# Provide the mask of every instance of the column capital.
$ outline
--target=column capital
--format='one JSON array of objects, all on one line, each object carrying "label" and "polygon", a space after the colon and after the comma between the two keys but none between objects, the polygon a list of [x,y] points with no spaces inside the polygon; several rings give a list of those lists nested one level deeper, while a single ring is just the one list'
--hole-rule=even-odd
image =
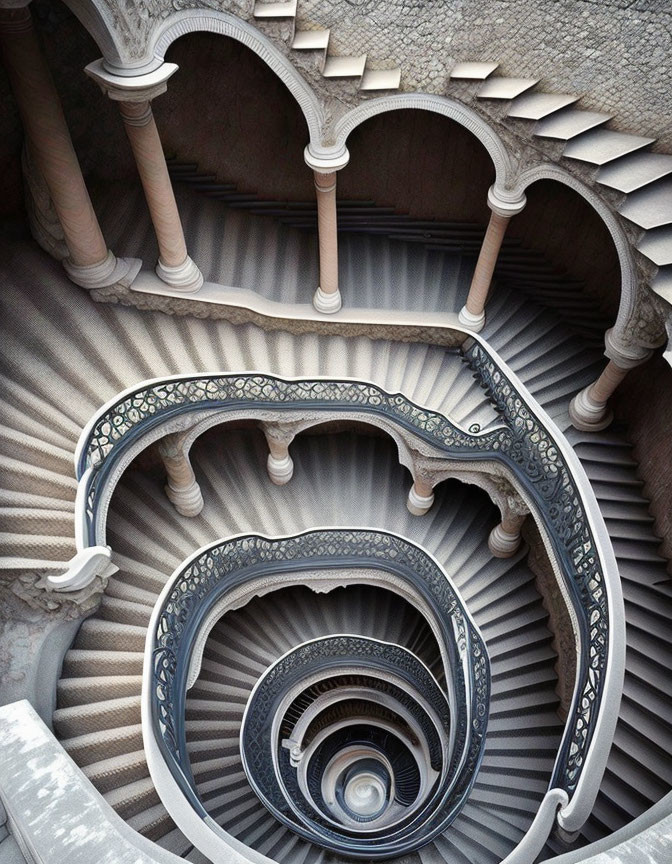
[{"label": "column capital", "polygon": [[503,217],[509,218],[518,214],[523,210],[526,204],[526,197],[524,194],[507,190],[498,189],[493,185],[488,191],[487,199],[489,208],[495,213]]},{"label": "column capital", "polygon": [[349,151],[345,147],[341,150],[337,152],[326,150],[320,152],[314,145],[308,144],[304,150],[304,159],[307,165],[314,171],[318,173],[325,174],[333,173],[342,169],[348,164],[350,156]]},{"label": "column capital", "polygon": [[653,350],[636,344],[626,345],[620,342],[615,335],[614,328],[611,328],[605,332],[605,356],[616,364],[619,368],[628,370],[642,364],[650,358],[653,354]]},{"label": "column capital", "polygon": [[141,75],[126,76],[116,75],[108,71],[105,66],[102,58],[87,65],[84,70],[112,100],[123,102],[142,102],[149,101],[166,92],[168,79],[178,70],[177,64],[164,62],[158,68]]}]

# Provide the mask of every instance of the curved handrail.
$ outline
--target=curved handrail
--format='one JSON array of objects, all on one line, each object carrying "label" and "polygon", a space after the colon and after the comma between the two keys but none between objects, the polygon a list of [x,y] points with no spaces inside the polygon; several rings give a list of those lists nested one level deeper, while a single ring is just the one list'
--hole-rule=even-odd
[{"label": "curved handrail", "polygon": [[[570,717],[553,773],[552,784],[568,792],[569,802],[558,815],[565,830],[577,830],[590,812],[601,781],[617,719],[622,688],[625,648],[625,624],[619,576],[609,537],[591,487],[579,461],[562,434],[514,374],[483,339],[470,333],[464,348],[465,357],[500,412],[503,423],[482,434],[467,432],[441,414],[415,404],[399,393],[388,393],[373,383],[344,378],[287,379],[254,372],[232,375],[184,375],[144,382],[110,401],[89,423],[81,436],[76,455],[78,476],[87,477],[86,495],[78,495],[79,513],[88,530],[83,544],[96,545],[95,528],[96,502],[117,459],[131,445],[156,432],[160,424],[185,412],[208,408],[226,413],[242,407],[288,409],[320,407],[333,414],[353,408],[394,422],[455,460],[491,460],[504,465],[516,478],[523,496],[540,523],[558,566],[561,586],[573,609],[578,632],[577,649],[579,660]],[[442,328],[453,334],[458,328]]]},{"label": "curved handrail", "polygon": [[[485,643],[458,592],[435,557],[412,542],[393,533],[367,528],[326,528],[309,530],[285,538],[245,533],[201,548],[172,574],[155,605],[147,632],[143,678],[142,709],[143,737],[151,775],[169,810],[178,790],[182,797],[171,815],[193,841],[205,839],[197,826],[191,835],[192,817],[183,813],[185,800],[200,819],[207,820],[207,813],[196,792],[186,755],[185,711],[187,684],[194,649],[200,629],[207,625],[209,614],[227,592],[259,579],[266,581],[274,575],[337,569],[385,571],[400,579],[428,608],[447,652],[445,673],[455,681],[455,721],[458,728],[445,787],[441,794],[441,809],[428,820],[419,821],[432,837],[456,817],[469,796],[482,757],[489,712],[490,686],[489,661]],[[389,857],[390,853],[381,841],[380,847],[368,848],[364,857]],[[221,830],[217,834],[228,843],[230,836]]]}]

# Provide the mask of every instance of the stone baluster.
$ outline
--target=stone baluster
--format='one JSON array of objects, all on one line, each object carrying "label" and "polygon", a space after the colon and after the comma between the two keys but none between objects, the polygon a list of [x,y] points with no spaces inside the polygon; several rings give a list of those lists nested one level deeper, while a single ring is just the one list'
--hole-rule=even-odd
[{"label": "stone baluster", "polygon": [[503,199],[492,186],[488,193],[488,205],[492,212],[473,275],[466,303],[458,315],[460,323],[472,330],[479,332],[485,325],[485,306],[491,286],[492,278],[499,254],[510,219],[524,209],[526,202],[524,195],[510,201]]},{"label": "stone baluster", "polygon": [[262,423],[261,426],[267,441],[269,449],[269,454],[267,460],[267,469],[269,477],[276,486],[284,485],[291,480],[294,470],[294,464],[289,452],[289,445],[295,436],[295,432],[292,427],[277,423]]},{"label": "stone baluster", "polygon": [[491,530],[488,540],[488,546],[493,556],[500,558],[508,558],[513,556],[518,550],[522,541],[521,533],[521,529],[527,514],[506,513],[501,522]]},{"label": "stone baluster", "polygon": [[195,517],[202,511],[204,503],[200,487],[197,481],[188,454],[184,451],[185,433],[171,433],[162,438],[157,447],[167,473],[167,482],[165,490],[167,496],[179,514],[188,517]]},{"label": "stone baluster", "polygon": [[315,155],[309,145],[304,154],[306,163],[313,169],[317,203],[319,259],[319,285],[313,299],[314,308],[319,312],[328,314],[339,312],[342,302],[339,286],[337,214],[336,200],[337,171],[346,166],[350,157],[347,150],[338,158],[324,158]]},{"label": "stone baluster", "polygon": [[612,329],[605,334],[605,353],[609,362],[598,378],[578,393],[572,400],[569,406],[569,416],[573,426],[583,431],[599,431],[607,427],[613,420],[613,414],[608,404],[610,398],[618,386],[624,379],[630,369],[639,365],[649,359],[653,352],[648,348],[630,347],[627,351],[615,341]]},{"label": "stone baluster", "polygon": [[0,46],[10,82],[19,110],[31,155],[46,184],[61,225],[68,254],[62,263],[70,279],[85,288],[94,289],[112,285],[128,275],[133,266],[137,272],[137,263],[116,258],[107,247],[87,190],[69,132],[58,95],[42,52],[27,4],[19,0],[3,1],[0,5]]},{"label": "stone baluster", "polygon": [[413,485],[409,491],[407,499],[407,507],[410,513],[414,515],[419,516],[426,514],[434,503],[434,499],[433,486],[431,481],[428,477],[420,476],[415,476]]},{"label": "stone baluster", "polygon": [[99,60],[87,66],[85,71],[96,81],[112,100],[117,101],[134,156],[159,246],[159,259],[155,270],[160,279],[174,290],[187,293],[196,291],[203,285],[203,277],[199,269],[189,256],[179,213],[159,134],[152,111],[151,100],[167,90],[167,79],[179,68],[174,64],[164,63],[157,69],[144,75],[132,77],[115,76],[106,71],[103,62]]}]

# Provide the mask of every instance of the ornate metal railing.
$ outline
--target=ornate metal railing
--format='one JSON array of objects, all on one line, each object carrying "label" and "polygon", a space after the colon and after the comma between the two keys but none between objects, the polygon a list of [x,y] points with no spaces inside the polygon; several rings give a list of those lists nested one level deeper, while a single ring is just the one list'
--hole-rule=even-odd
[{"label": "ornate metal railing", "polygon": [[[471,336],[465,345],[464,356],[501,415],[502,424],[483,433],[462,429],[443,415],[413,403],[400,393],[389,393],[369,382],[339,379],[288,379],[257,373],[211,376],[182,376],[142,383],[103,408],[83,433],[77,455],[77,472],[82,484],[79,497],[84,545],[94,546],[102,540],[97,534],[98,507],[116,481],[115,471],[127,450],[159,433],[162,426],[186,412],[210,410],[221,413],[223,421],[227,412],[290,411],[323,411],[333,417],[346,412],[375,416],[421,439],[452,460],[493,460],[505,466],[513,475],[530,508],[542,524],[562,577],[562,588],[571,605],[576,632],[577,672],[571,709],[550,785],[567,792],[571,804],[562,813],[572,814],[572,800],[581,782],[587,791],[566,824],[569,830],[587,816],[603,769],[619,703],[622,680],[624,619],[618,576],[607,533],[589,483],[569,445],[499,358],[479,339]],[[598,774],[583,771],[598,728],[606,729],[600,749]],[[605,560],[609,561],[609,579],[605,578]]]},{"label": "ornate metal railing", "polygon": [[483,434],[465,431],[441,414],[417,405],[399,393],[391,394],[372,383],[346,379],[286,379],[271,375],[247,374],[212,376],[205,375],[182,376],[143,383],[108,405],[98,414],[84,431],[76,453],[76,469],[78,481],[85,477],[85,535],[89,546],[100,542],[96,529],[96,516],[101,493],[121,454],[154,429],[185,413],[209,410],[221,412],[239,411],[247,406],[256,410],[323,410],[334,414],[347,411],[384,417],[453,456],[474,459],[505,449],[510,435],[504,426]]},{"label": "ornate metal railing", "polygon": [[[407,825],[388,837],[346,838],[314,817],[322,833],[311,830],[311,822],[295,822],[290,804],[283,800],[278,784],[273,782],[273,754],[263,752],[263,731],[270,710],[268,697],[255,716],[252,735],[243,736],[254,761],[256,784],[262,788],[264,799],[277,817],[312,841],[354,857],[383,858],[398,855],[429,842],[456,817],[469,796],[483,753],[489,712],[490,684],[489,663],[485,644],[458,593],[437,561],[418,546],[396,535],[364,528],[312,530],[293,537],[273,538],[246,534],[203,549],[174,574],[155,607],[148,633],[143,698],[151,716],[151,732],[178,788],[201,818],[208,818],[190,771],[184,722],[188,679],[195,643],[211,612],[228,593],[261,578],[267,580],[277,574],[306,572],[306,585],[320,570],[381,570],[398,578],[424,605],[433,619],[447,659],[444,671],[455,697],[450,707],[427,671],[416,687],[432,692],[427,701],[432,704],[448,738],[448,723],[455,727],[452,751],[440,784]],[[358,664],[375,672],[383,661],[402,677],[405,663],[398,657],[376,656],[368,641],[364,651],[359,645]],[[302,649],[301,662],[325,661],[325,648],[319,641]],[[282,684],[279,669],[273,668],[265,678],[269,696]],[[331,645],[327,662],[339,664],[342,660]],[[351,638],[343,635],[344,647],[354,652]],[[295,658],[289,655],[282,662],[291,666]],[[150,771],[156,767],[148,750]],[[179,812],[171,815],[179,822]]]}]

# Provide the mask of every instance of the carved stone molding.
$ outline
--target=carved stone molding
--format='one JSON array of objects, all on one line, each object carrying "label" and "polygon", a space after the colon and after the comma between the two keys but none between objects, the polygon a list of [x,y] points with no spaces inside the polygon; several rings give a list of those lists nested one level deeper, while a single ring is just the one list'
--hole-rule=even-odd
[{"label": "carved stone molding", "polygon": [[[324,124],[324,111],[316,94],[288,58],[254,26],[228,13],[212,9],[182,9],[172,14],[152,33],[148,49],[152,54],[146,58],[148,71],[162,61],[168,48],[177,38],[191,32],[202,31],[217,33],[232,38],[248,47],[262,59],[282,81],[295,98],[305,116],[311,142],[321,143]],[[108,69],[119,74],[123,73],[106,62]],[[132,73],[138,75],[140,70],[136,68]]]},{"label": "carved stone molding", "polygon": [[517,516],[526,516],[531,512],[529,507],[515,487],[515,481],[501,465],[484,461],[468,465],[447,459],[443,456],[433,457],[420,454],[418,450],[413,450],[413,476],[432,488],[447,479],[456,479],[464,483],[476,486],[483,489],[500,511],[502,521]]}]

